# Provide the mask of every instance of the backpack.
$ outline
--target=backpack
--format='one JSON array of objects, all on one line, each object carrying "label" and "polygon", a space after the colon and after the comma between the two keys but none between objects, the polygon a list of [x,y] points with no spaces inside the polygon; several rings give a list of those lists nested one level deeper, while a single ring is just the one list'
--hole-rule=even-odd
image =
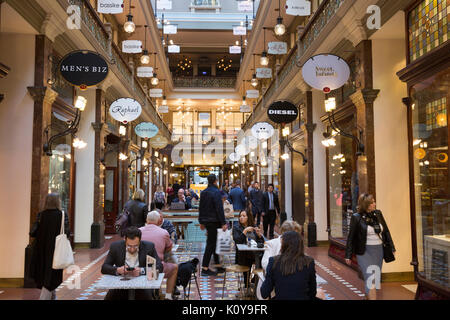
[{"label": "backpack", "polygon": [[197,265],[199,261],[197,257],[187,262],[182,263],[178,265],[178,271],[176,285],[180,285],[186,288],[191,278],[192,273],[196,272]]},{"label": "backpack", "polygon": [[129,213],[128,208],[124,208],[122,213],[117,217],[115,224],[115,229],[118,234],[120,231],[120,235],[123,237],[125,234],[126,229],[128,228],[130,212]]},{"label": "backpack", "polygon": [[155,198],[154,202],[159,203],[164,203],[165,201],[164,193],[162,192],[155,192]]}]

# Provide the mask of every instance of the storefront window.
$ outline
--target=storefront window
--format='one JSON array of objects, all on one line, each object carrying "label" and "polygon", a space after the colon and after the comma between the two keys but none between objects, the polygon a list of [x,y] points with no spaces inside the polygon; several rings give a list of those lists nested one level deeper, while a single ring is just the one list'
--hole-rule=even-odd
[{"label": "storefront window", "polygon": [[[356,211],[358,192],[358,183],[355,159],[355,149],[353,139],[337,135],[335,138],[336,142],[336,146],[329,148],[328,157],[329,167],[328,165],[329,185],[330,221],[331,237],[338,240],[346,241],[348,234],[351,215]],[[351,132],[354,127],[354,121],[352,120],[340,123],[340,127],[347,132]]]},{"label": "storefront window", "polygon": [[131,167],[128,172],[129,174],[129,198],[131,199],[133,195],[136,190],[136,176],[137,168],[136,164],[137,162],[136,160],[137,156],[135,152],[131,151],[130,152],[130,156],[129,160],[131,165]]},{"label": "storefront window", "polygon": [[[49,174],[49,192],[55,193],[56,191],[60,195],[62,211],[63,210],[69,214],[70,189],[71,157],[71,135],[67,135],[59,138],[52,144],[52,156],[50,157]],[[58,115],[52,114],[52,122],[51,135],[54,135],[67,129],[67,123]]]},{"label": "storefront window", "polygon": [[448,117],[450,93],[450,68],[414,86],[411,91],[413,120],[414,172],[417,247],[419,262],[419,270],[425,278],[445,287],[450,288],[449,262],[450,254],[450,210],[448,146]]}]

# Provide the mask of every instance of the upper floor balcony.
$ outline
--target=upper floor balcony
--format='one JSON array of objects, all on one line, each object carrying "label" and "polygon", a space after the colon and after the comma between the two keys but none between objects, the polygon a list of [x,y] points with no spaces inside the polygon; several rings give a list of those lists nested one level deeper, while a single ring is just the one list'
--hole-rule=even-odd
[{"label": "upper floor balcony", "polygon": [[229,89],[231,88],[235,88],[236,84],[236,77],[225,77],[203,76],[199,76],[197,77],[174,77],[173,80],[174,86],[180,88],[225,88]]},{"label": "upper floor balcony", "polygon": [[202,11],[211,11],[220,12],[222,8],[221,4],[219,0],[191,0],[191,4],[190,4],[189,8],[191,12]]}]

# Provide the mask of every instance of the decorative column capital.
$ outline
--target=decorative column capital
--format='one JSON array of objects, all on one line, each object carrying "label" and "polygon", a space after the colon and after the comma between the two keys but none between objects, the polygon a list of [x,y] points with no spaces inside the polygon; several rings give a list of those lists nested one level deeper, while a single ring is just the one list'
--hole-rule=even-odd
[{"label": "decorative column capital", "polygon": [[314,132],[315,128],[316,130],[317,124],[315,123],[308,123],[304,125],[306,126],[305,127],[307,131],[308,132],[312,132],[310,133]]},{"label": "decorative column capital", "polygon": [[375,89],[360,89],[350,96],[351,99],[354,104],[358,107],[373,103],[377,97],[380,91],[381,90]]},{"label": "decorative column capital", "polygon": [[38,102],[42,103],[43,102],[51,104],[55,101],[58,95],[58,93],[52,89],[48,87],[27,87],[27,89],[29,93],[35,102]]},{"label": "decorative column capital", "polygon": [[92,122],[91,124],[95,131],[96,132],[101,132],[102,129],[104,124],[103,122]]},{"label": "decorative column capital", "polygon": [[48,12],[41,26],[40,30],[40,34],[44,35],[53,42],[55,41],[56,37],[63,33],[66,27],[66,23],[60,19],[55,15]]}]

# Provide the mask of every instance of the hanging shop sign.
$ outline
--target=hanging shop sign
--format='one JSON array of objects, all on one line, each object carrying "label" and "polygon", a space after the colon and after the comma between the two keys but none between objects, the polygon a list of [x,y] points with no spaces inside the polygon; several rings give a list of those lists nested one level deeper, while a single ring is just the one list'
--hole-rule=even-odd
[{"label": "hanging shop sign", "polygon": [[259,78],[272,78],[272,69],[270,68],[257,68],[256,71],[256,77]]},{"label": "hanging shop sign", "polygon": [[236,146],[235,151],[236,154],[242,157],[250,153],[250,151],[251,151],[249,146],[244,144],[240,144]]},{"label": "hanging shop sign", "polygon": [[122,42],[122,52],[125,53],[141,53],[142,51],[142,41],[136,40],[126,40]]},{"label": "hanging shop sign", "polygon": [[251,1],[239,1],[238,4],[238,11],[245,12],[252,12],[253,10],[253,2]]},{"label": "hanging shop sign", "polygon": [[240,112],[243,113],[247,113],[251,112],[251,109],[249,105],[241,105],[240,108]]},{"label": "hanging shop sign", "polygon": [[159,106],[157,110],[158,112],[163,114],[164,113],[169,113],[169,107],[166,105],[161,105],[163,106]]},{"label": "hanging shop sign", "polygon": [[138,67],[137,70],[137,76],[143,78],[149,78],[153,77],[153,68],[151,67]]},{"label": "hanging shop sign", "polygon": [[236,26],[234,27],[233,28],[233,35],[246,35],[247,31],[247,30],[245,26]]},{"label": "hanging shop sign", "polygon": [[311,15],[311,1],[301,0],[287,0],[286,3],[286,14],[290,15],[299,16],[307,16]]},{"label": "hanging shop sign", "polygon": [[232,153],[230,153],[229,158],[231,161],[236,162],[240,160],[241,156],[238,154],[234,152]]},{"label": "hanging shop sign", "polygon": [[247,90],[246,93],[246,97],[249,99],[254,99],[259,97],[259,91],[257,90]]},{"label": "hanging shop sign", "polygon": [[141,122],[143,123],[139,123],[135,128],[135,132],[139,137],[144,138],[152,138],[157,135],[157,134],[159,130],[157,126],[150,122]]},{"label": "hanging shop sign", "polygon": [[172,1],[170,0],[157,0],[157,9],[160,10],[172,10]]},{"label": "hanging shop sign", "polygon": [[313,88],[325,91],[323,92],[328,93],[341,87],[347,82],[350,76],[350,68],[345,60],[338,56],[330,54],[322,54],[311,57],[302,67],[302,74],[305,82]]},{"label": "hanging shop sign", "polygon": [[142,107],[139,102],[133,99],[129,98],[120,98],[112,103],[109,110],[110,115],[116,120],[123,123],[127,123],[136,120],[141,115],[142,111]]},{"label": "hanging shop sign", "polygon": [[287,43],[285,42],[269,42],[268,45],[268,54],[281,55],[287,54]]},{"label": "hanging shop sign", "polygon": [[272,125],[266,122],[259,122],[254,125],[251,130],[253,136],[259,140],[266,140],[273,136],[274,132],[274,129]]},{"label": "hanging shop sign", "polygon": [[198,177],[202,177],[205,178],[209,176],[210,175],[210,171],[202,170],[203,171],[199,171],[198,175],[200,176]]},{"label": "hanging shop sign", "polygon": [[78,87],[83,90],[87,89],[89,87],[97,85],[103,81],[107,76],[109,72],[109,68],[105,59],[99,54],[95,52],[84,50],[86,51],[74,51],[65,56],[61,61],[58,68],[62,77],[69,83],[74,86]]},{"label": "hanging shop sign", "polygon": [[124,1],[122,0],[98,0],[98,3],[97,10],[99,13],[108,14],[119,14],[123,12],[124,8]]},{"label": "hanging shop sign", "polygon": [[230,46],[229,49],[229,53],[232,54],[240,54],[241,52],[241,47],[239,46]]},{"label": "hanging shop sign", "polygon": [[155,98],[159,98],[163,97],[163,89],[150,89],[149,94],[150,92],[150,97]]},{"label": "hanging shop sign", "polygon": [[292,103],[288,101],[276,101],[270,105],[267,111],[267,114],[270,120],[276,123],[281,124],[287,124],[292,122],[296,120],[298,116],[298,108]]},{"label": "hanging shop sign", "polygon": [[175,25],[164,25],[164,26],[163,30],[164,34],[177,34],[177,26]]},{"label": "hanging shop sign", "polygon": [[149,142],[150,146],[155,149],[160,149],[165,148],[168,144],[168,140],[164,137],[160,135],[156,135],[156,136],[150,139]]},{"label": "hanging shop sign", "polygon": [[245,136],[241,143],[242,144],[249,147],[251,149],[256,149],[258,146],[258,139],[253,136]]},{"label": "hanging shop sign", "polygon": [[169,45],[168,48],[168,52],[171,53],[180,53],[180,46],[176,45]]}]

